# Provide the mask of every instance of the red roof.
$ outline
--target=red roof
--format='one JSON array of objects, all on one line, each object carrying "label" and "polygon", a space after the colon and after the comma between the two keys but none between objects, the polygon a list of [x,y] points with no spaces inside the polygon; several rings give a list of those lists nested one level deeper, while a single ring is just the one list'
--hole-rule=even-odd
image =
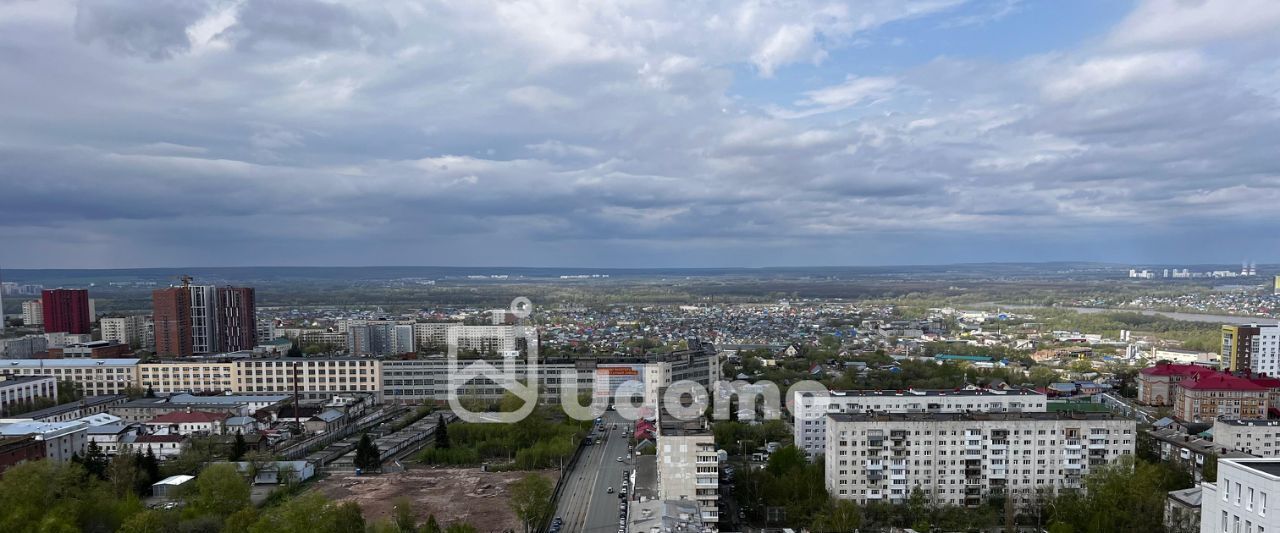
[{"label": "red roof", "polygon": [[1145,368],[1140,371],[1141,374],[1152,376],[1182,376],[1184,377],[1218,373],[1216,370],[1201,365],[1189,364],[1157,364],[1156,366]]},{"label": "red roof", "polygon": [[1268,391],[1267,387],[1252,382],[1246,379],[1223,373],[1215,373],[1210,375],[1201,376],[1195,379],[1187,379],[1180,382],[1179,386],[1185,389],[1194,390],[1220,390],[1243,391]]},{"label": "red roof", "polygon": [[223,413],[216,413],[200,411],[193,411],[191,412],[173,412],[155,417],[147,423],[158,424],[191,423],[204,423],[219,422],[227,418],[229,414]]},{"label": "red roof", "polygon": [[1280,388],[1280,378],[1270,377],[1258,377],[1250,379],[1252,383],[1269,388]]}]

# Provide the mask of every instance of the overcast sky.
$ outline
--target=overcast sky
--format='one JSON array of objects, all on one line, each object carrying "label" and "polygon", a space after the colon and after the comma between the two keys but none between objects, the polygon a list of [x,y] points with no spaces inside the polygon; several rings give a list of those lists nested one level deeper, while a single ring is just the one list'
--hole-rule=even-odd
[{"label": "overcast sky", "polygon": [[841,265],[1064,260],[1224,263],[1280,261],[1280,2],[1272,0],[1021,1],[905,0],[813,1],[539,0],[331,1],[309,0],[0,0],[0,263],[12,267],[311,265],[671,266]]}]

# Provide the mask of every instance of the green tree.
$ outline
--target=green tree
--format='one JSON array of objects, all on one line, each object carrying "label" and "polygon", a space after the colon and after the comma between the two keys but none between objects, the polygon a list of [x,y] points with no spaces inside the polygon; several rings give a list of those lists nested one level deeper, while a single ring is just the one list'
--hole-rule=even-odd
[{"label": "green tree", "polygon": [[87,447],[83,463],[89,474],[94,476],[101,480],[105,480],[107,476],[107,471],[110,461],[96,441],[91,441]]},{"label": "green tree", "polygon": [[355,467],[365,471],[370,471],[378,469],[381,465],[381,453],[376,445],[366,432],[358,442],[354,462]]},{"label": "green tree", "polygon": [[164,533],[172,529],[172,526],[162,513],[157,511],[148,510],[143,512],[132,515],[121,525],[117,533]]},{"label": "green tree", "polygon": [[1217,482],[1217,466],[1218,458],[1217,454],[1211,453],[1206,456],[1201,472],[1202,472],[1202,479],[1208,482]]},{"label": "green tree", "polygon": [[862,520],[861,511],[855,503],[849,500],[831,499],[826,508],[814,518],[811,529],[816,533],[842,533],[853,531],[861,526]]},{"label": "green tree", "polygon": [[338,505],[334,511],[334,515],[335,533],[363,533],[367,530],[367,525],[362,513],[360,506],[355,502],[345,502]]},{"label": "green tree", "polygon": [[553,493],[554,487],[547,478],[538,474],[529,474],[510,485],[510,504],[526,533],[531,533],[538,530],[551,516],[554,511]]},{"label": "green tree", "polygon": [[436,427],[434,432],[435,446],[438,449],[446,449],[450,448],[450,444],[448,432],[448,425],[442,412],[438,417]]},{"label": "green tree", "polygon": [[233,464],[212,464],[201,471],[194,482],[194,488],[189,496],[187,509],[191,517],[212,516],[223,519],[250,504],[250,487]]},{"label": "green tree", "polygon": [[338,531],[339,518],[346,515],[342,522],[350,524],[350,510],[340,511],[341,507],[332,503],[321,494],[316,492],[307,492],[265,512],[252,527],[248,528],[248,533],[324,533]]},{"label": "green tree", "polygon": [[244,436],[241,430],[237,430],[228,458],[231,462],[236,462],[240,461],[248,450],[248,446]]}]

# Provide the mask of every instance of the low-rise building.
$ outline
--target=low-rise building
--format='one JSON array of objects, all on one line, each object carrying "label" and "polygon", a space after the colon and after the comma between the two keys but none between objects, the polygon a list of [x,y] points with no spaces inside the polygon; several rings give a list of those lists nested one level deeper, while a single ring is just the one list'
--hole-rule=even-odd
[{"label": "low-rise building", "polygon": [[1218,445],[1213,441],[1198,435],[1189,434],[1178,428],[1170,428],[1147,430],[1157,448],[1156,451],[1163,460],[1179,465],[1191,472],[1196,481],[1202,480],[1204,468],[1211,456],[1233,458],[1249,458],[1255,456],[1241,451]]},{"label": "low-rise building", "polygon": [[917,487],[932,503],[976,506],[999,494],[1014,497],[1016,505],[1029,505],[1036,489],[1079,489],[1086,473],[1134,452],[1136,441],[1135,421],[1105,413],[971,413],[937,414],[919,413],[827,414],[826,437],[826,487],[832,497],[865,502],[882,501],[901,504]]},{"label": "low-rise building", "polygon": [[88,424],[80,421],[71,421],[67,422],[18,422],[0,425],[0,436],[7,437],[19,437],[30,436],[44,444],[44,457],[56,461],[67,461],[77,454],[83,457],[87,443],[87,434]]},{"label": "low-rise building", "polygon": [[1212,431],[1213,441],[1216,445],[1225,448],[1242,451],[1257,457],[1267,457],[1280,456],[1280,420],[1252,419],[1216,419]]},{"label": "low-rise building", "polygon": [[139,426],[134,424],[128,424],[120,422],[91,426],[87,429],[87,439],[89,443],[95,443],[107,456],[116,456],[120,451],[121,445],[129,440],[131,436],[136,436],[139,432]]},{"label": "low-rise building", "polygon": [[28,411],[38,403],[56,404],[58,397],[58,389],[56,380],[49,376],[17,376],[10,374],[0,374],[0,416],[9,416]]},{"label": "low-rise building", "polygon": [[157,416],[143,424],[150,428],[150,433],[161,433],[165,431],[182,435],[211,435],[224,434],[224,421],[229,416],[225,413],[188,410],[177,412],[172,412]]},{"label": "low-rise building", "polygon": [[1172,491],[1167,494],[1163,517],[1166,531],[1175,533],[1197,531],[1201,522],[1200,513],[1202,489],[1198,486],[1190,488]]},{"label": "low-rise building", "polygon": [[112,395],[88,396],[76,401],[62,404],[47,408],[13,415],[17,418],[22,418],[38,422],[61,422],[79,419],[87,416],[106,412],[111,406],[121,404],[127,401],[127,396],[122,394]]},{"label": "low-rise building", "polygon": [[1174,417],[1182,421],[1211,423],[1215,419],[1220,417],[1252,419],[1266,417],[1268,405],[1269,388],[1246,379],[1223,373],[1215,373],[1195,376],[1182,380],[1174,388]]},{"label": "low-rise building", "polygon": [[102,359],[129,357],[133,351],[129,344],[112,341],[102,340],[82,343],[72,344],[59,348],[49,348],[48,353],[50,358],[79,358]]},{"label": "low-rise building", "polygon": [[47,355],[48,347],[48,342],[44,335],[28,335],[17,338],[0,339],[0,355],[7,359],[28,359],[40,357]]},{"label": "low-rise building", "polygon": [[186,436],[175,434],[139,434],[132,436],[126,436],[121,443],[121,450],[126,450],[130,453],[145,453],[149,451],[162,461],[178,456],[189,442]]},{"label": "low-rise building", "polygon": [[1206,366],[1191,364],[1178,364],[1159,363],[1155,365],[1141,370],[1135,379],[1138,390],[1138,402],[1149,406],[1166,406],[1173,405],[1175,393],[1174,387],[1184,379],[1218,373],[1215,369]]},{"label": "low-rise building", "polygon": [[39,441],[33,436],[13,436],[11,437],[0,437],[0,475],[9,468],[25,462],[40,460],[45,457],[45,448],[44,443]]}]

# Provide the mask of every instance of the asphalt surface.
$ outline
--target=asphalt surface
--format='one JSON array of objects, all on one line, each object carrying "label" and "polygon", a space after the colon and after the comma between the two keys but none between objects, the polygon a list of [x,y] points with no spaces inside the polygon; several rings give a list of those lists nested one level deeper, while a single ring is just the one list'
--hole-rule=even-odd
[{"label": "asphalt surface", "polygon": [[[622,471],[635,468],[627,452],[628,440],[622,432],[631,426],[614,412],[609,412],[604,416],[605,430],[601,435],[602,443],[588,446],[572,471],[558,503],[556,514],[564,520],[563,533],[613,533],[619,530],[619,505],[623,501],[617,494],[622,485]],[[613,494],[608,493],[608,487],[615,489]],[[617,457],[622,457],[624,462],[618,462]],[[619,428],[613,429],[615,423]]]}]

